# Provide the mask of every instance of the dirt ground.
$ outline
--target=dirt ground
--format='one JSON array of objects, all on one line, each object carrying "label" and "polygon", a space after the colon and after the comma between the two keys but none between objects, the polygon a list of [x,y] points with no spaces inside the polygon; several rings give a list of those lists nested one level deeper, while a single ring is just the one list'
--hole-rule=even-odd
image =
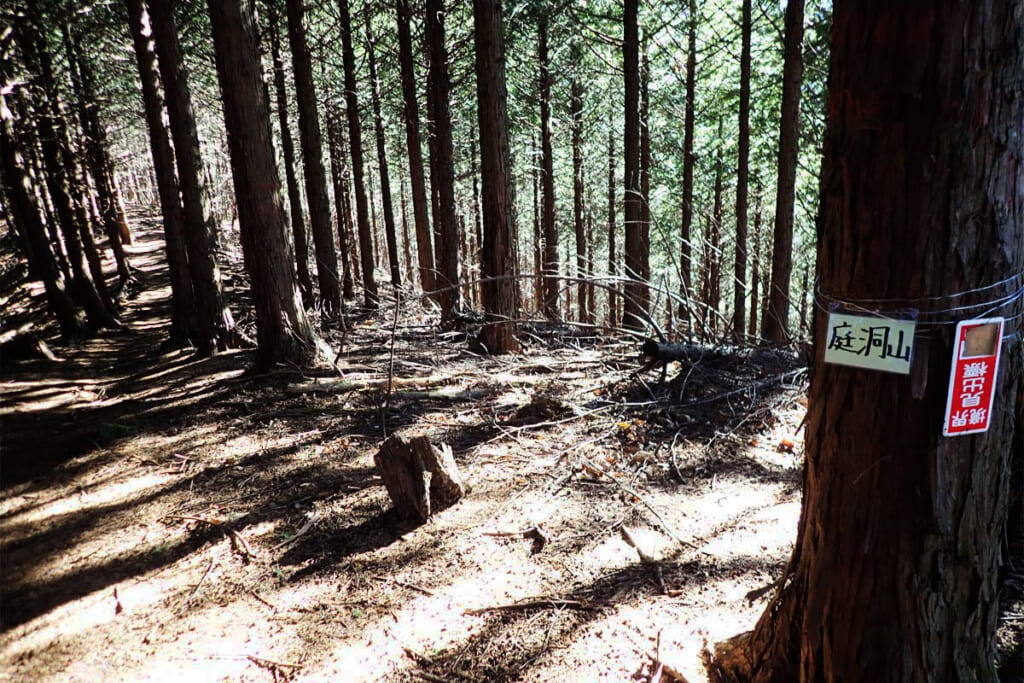
[{"label": "dirt ground", "polygon": [[[347,333],[330,332],[340,371],[312,375],[285,368],[256,378],[245,374],[253,353],[244,349],[201,360],[185,350],[164,350],[169,297],[158,232],[140,229],[130,253],[140,281],[121,315],[128,328],[55,350],[60,360],[4,361],[2,386],[3,489],[0,498],[2,569],[0,680],[21,681],[501,681],[649,681],[658,660],[693,683],[706,680],[699,654],[704,646],[749,629],[763,610],[791,549],[799,513],[806,372],[794,357],[776,352],[713,353],[687,368],[672,364],[663,383],[657,370],[638,373],[637,344],[538,325],[527,328],[525,354],[493,359],[472,354],[462,332],[439,333],[431,308],[416,300],[372,318],[350,314]],[[372,459],[385,434],[398,432],[449,445],[471,492],[419,527],[396,518]],[[3,278],[3,311],[29,311],[41,293],[7,262]],[[236,264],[227,269],[231,298],[245,289]]]}]

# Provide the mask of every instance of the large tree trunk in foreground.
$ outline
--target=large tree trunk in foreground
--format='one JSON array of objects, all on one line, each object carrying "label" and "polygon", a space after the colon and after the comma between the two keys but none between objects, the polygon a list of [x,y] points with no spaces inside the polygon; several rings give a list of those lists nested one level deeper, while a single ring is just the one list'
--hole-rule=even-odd
[{"label": "large tree trunk in foreground", "polygon": [[519,350],[519,345],[514,336],[514,322],[518,309],[514,278],[517,270],[512,242],[511,218],[512,198],[506,102],[507,98],[501,0],[474,0],[474,12],[478,114],[480,141],[483,205],[482,294],[486,323],[481,333],[481,340],[490,353],[501,354]]},{"label": "large tree trunk in foreground", "polygon": [[176,159],[184,212],[185,238],[198,322],[195,341],[199,354],[210,354],[228,347],[231,341],[232,317],[224,302],[216,259],[216,227],[204,174],[188,77],[183,60],[170,0],[148,0],[152,17],[151,26],[159,60],[158,64],[167,95],[166,104]]},{"label": "large tree trunk in foreground", "polygon": [[331,224],[325,171],[322,159],[322,138],[312,71],[311,58],[306,36],[306,24],[303,0],[286,0],[288,31],[294,75],[307,201],[309,209],[310,225],[314,243],[320,301],[328,313],[340,312],[341,288],[337,257]]},{"label": "large tree trunk in foreground", "polygon": [[411,12],[408,0],[397,0],[397,11],[399,54],[406,134],[406,142],[409,158],[409,171],[417,247],[417,254],[421,288],[425,293],[434,289],[434,256],[429,222],[421,143],[420,125],[416,92],[416,81],[410,28]]},{"label": "large tree trunk in foreground", "polygon": [[251,0],[208,0],[217,66],[224,107],[225,124],[230,150],[241,237],[256,312],[258,345],[256,368],[263,369],[277,362],[308,365],[318,361],[323,344],[311,326],[304,310],[295,277],[291,247],[287,234],[279,180],[272,144],[269,107],[263,82],[257,47]]},{"label": "large tree trunk in foreground", "polygon": [[364,175],[362,142],[355,74],[355,60],[349,10],[349,0],[339,0],[340,26],[343,43],[343,61],[349,144],[352,160],[352,167],[357,219],[359,247],[362,279],[364,291],[364,303],[367,308],[374,309],[378,308],[378,298],[377,287],[374,275],[374,255],[373,240],[370,226]]},{"label": "large tree trunk in foreground", "polygon": [[162,213],[166,255],[171,285],[172,311],[169,344],[188,344],[194,326],[194,302],[184,239],[183,216],[169,135],[163,116],[164,106],[153,44],[149,36],[142,0],[126,0],[130,26],[141,83],[145,116],[149,135],[153,166]]},{"label": "large tree trunk in foreground", "polygon": [[762,336],[769,341],[780,343],[788,341],[789,296],[792,265],[792,249],[795,195],[795,182],[798,158],[799,110],[803,63],[802,52],[804,0],[788,0],[785,17],[783,87],[781,108],[776,208],[773,238],[771,275],[768,296],[769,304],[767,314],[762,321]]},{"label": "large tree trunk in foreground", "polygon": [[1011,447],[1016,425],[1018,386],[1022,380],[1021,346],[1005,339],[989,432],[970,436],[942,437],[955,320],[971,317],[945,310],[965,305],[980,313],[1013,316],[1021,306],[985,304],[1019,289],[1024,268],[1024,135],[1024,20],[1018,0],[942,1],[928,5],[849,0],[835,4],[829,101],[830,122],[825,141],[817,275],[821,294],[831,300],[884,300],[883,311],[920,307],[919,322],[935,323],[916,339],[911,377],[823,364],[827,312],[815,311],[815,366],[809,394],[803,510],[793,556],[780,590],[752,633],[718,646],[715,665],[726,681],[996,681],[992,655],[999,610],[996,582],[1009,493]]},{"label": "large tree trunk in foreground", "polygon": [[304,300],[307,304],[312,302],[313,289],[308,260],[309,248],[300,190],[295,170],[296,161],[294,143],[288,119],[287,94],[283,60],[281,55],[278,0],[267,0],[268,17],[273,75],[287,191],[289,200],[290,216],[296,261],[298,282],[302,292]]}]

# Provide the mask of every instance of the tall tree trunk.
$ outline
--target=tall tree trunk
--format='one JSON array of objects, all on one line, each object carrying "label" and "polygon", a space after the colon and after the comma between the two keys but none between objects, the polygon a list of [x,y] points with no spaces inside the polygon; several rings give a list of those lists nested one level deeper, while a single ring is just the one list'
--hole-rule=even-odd
[{"label": "tall tree trunk", "polygon": [[743,0],[741,21],[742,43],[740,74],[740,87],[736,208],[736,236],[733,283],[734,289],[732,330],[734,341],[739,342],[743,340],[746,321],[746,279],[749,159],[750,134],[749,116],[750,112],[751,27],[751,0]]},{"label": "tall tree trunk", "polygon": [[410,30],[411,11],[408,0],[397,0],[397,21],[399,45],[399,54],[406,134],[406,142],[409,158],[409,171],[417,247],[417,259],[420,283],[424,293],[434,290],[435,276],[433,250],[429,220],[422,154],[419,114],[416,92],[416,79]]},{"label": "tall tree trunk", "polygon": [[232,316],[224,303],[216,260],[216,227],[204,178],[203,169],[191,95],[170,0],[149,0],[151,23],[161,77],[167,94],[166,105],[174,148],[184,212],[185,241],[198,323],[193,339],[200,354],[208,355],[227,348],[231,341]]},{"label": "tall tree trunk", "polygon": [[555,198],[554,194],[552,125],[551,118],[551,80],[548,41],[548,18],[545,11],[541,11],[538,16],[538,52],[540,81],[541,135],[541,153],[540,168],[542,197],[541,230],[544,244],[543,255],[543,309],[547,319],[556,320],[560,317],[558,303],[559,279],[558,237],[555,222]]},{"label": "tall tree trunk", "polygon": [[710,330],[717,331],[719,318],[721,299],[721,280],[722,252],[721,247],[723,212],[723,186],[722,119],[718,121],[718,136],[719,144],[716,154],[713,196],[712,218],[710,225],[708,292],[707,300],[708,326]]},{"label": "tall tree trunk", "polygon": [[268,16],[273,75],[276,94],[276,104],[284,162],[286,186],[289,200],[291,227],[295,251],[298,281],[305,303],[311,303],[313,299],[313,285],[310,275],[308,258],[309,248],[300,190],[295,170],[296,164],[294,143],[288,119],[287,93],[283,59],[281,54],[278,0],[266,0]]},{"label": "tall tree trunk", "polygon": [[362,280],[364,291],[364,303],[367,308],[375,310],[378,306],[378,292],[374,274],[374,260],[373,239],[370,226],[364,175],[362,140],[356,84],[355,63],[349,8],[349,0],[339,0],[340,20],[340,27],[343,43],[343,60],[349,144],[352,157],[352,168],[356,207]]},{"label": "tall tree trunk", "polygon": [[[616,160],[614,128],[611,114],[609,114],[608,129],[608,185],[607,189],[608,215],[607,235],[608,239],[608,275],[613,278],[618,274],[617,259],[616,228],[616,195],[615,172]],[[608,291],[608,325],[610,329],[615,329],[618,325],[618,304],[615,292],[616,285],[613,281],[612,287]]]},{"label": "tall tree trunk", "polygon": [[542,310],[544,282],[542,278],[543,270],[542,262],[543,242],[541,233],[540,194],[540,168],[538,147],[536,138],[532,138],[531,145],[531,178],[532,182],[533,254],[533,276],[534,309],[538,311]]},{"label": "tall tree trunk", "polygon": [[493,355],[518,351],[519,344],[514,335],[514,320],[518,314],[519,303],[516,296],[514,279],[517,271],[512,243],[511,220],[512,193],[506,104],[507,100],[502,11],[500,0],[474,0],[474,25],[478,114],[483,202],[482,296],[486,322],[479,339]]},{"label": "tall tree trunk", "polygon": [[780,125],[777,190],[772,252],[771,282],[769,290],[769,310],[762,322],[762,336],[768,341],[782,344],[788,341],[789,296],[792,265],[792,250],[796,177],[799,137],[799,110],[803,63],[802,55],[804,0],[788,0],[785,17],[783,84]]},{"label": "tall tree trunk", "polygon": [[454,193],[454,173],[452,131],[449,104],[450,85],[448,71],[444,22],[445,12],[443,0],[426,0],[426,18],[425,29],[429,58],[429,104],[433,122],[434,185],[437,191],[438,211],[435,222],[437,278],[436,285],[440,289],[441,319],[443,325],[450,323],[459,306],[458,233]]},{"label": "tall tree trunk", "polygon": [[651,140],[649,122],[650,100],[650,69],[645,36],[643,43],[641,63],[640,161],[641,215],[640,272],[640,277],[644,284],[642,291],[642,307],[644,311],[650,311],[650,290],[647,284],[651,281],[650,262],[650,239],[651,217],[650,194],[651,156]]},{"label": "tall tree trunk", "polygon": [[351,219],[348,202],[347,168],[344,158],[343,128],[341,122],[340,110],[328,108],[327,115],[329,156],[331,164],[331,173],[337,221],[342,275],[342,294],[345,300],[351,300],[355,297],[351,263],[354,259],[351,250],[348,235]]},{"label": "tall tree trunk", "polygon": [[168,343],[174,345],[189,343],[195,327],[194,301],[184,238],[183,216],[169,133],[164,122],[164,106],[153,43],[150,39],[149,21],[144,15],[143,0],[126,0],[130,26],[140,78],[144,109],[149,135],[153,166],[162,213],[166,255],[171,284],[172,306],[171,326]]},{"label": "tall tree trunk", "polygon": [[[82,325],[51,250],[43,223],[35,200],[32,179],[17,148],[17,142],[14,132],[14,117],[6,103],[4,94],[0,92],[0,168],[0,184],[6,189],[5,203],[15,224],[28,243],[30,258],[30,271],[43,282],[49,306],[57,321],[63,340],[71,339],[82,331]],[[7,83],[6,74],[0,74],[0,81]],[[0,64],[0,71],[5,70]]]},{"label": "tall tree trunk", "polygon": [[322,158],[322,141],[309,47],[307,43],[305,14],[303,0],[286,0],[289,44],[291,49],[300,134],[300,141],[303,157],[307,200],[316,261],[320,300],[328,314],[340,311],[341,287],[337,256],[332,229],[325,171]]},{"label": "tall tree trunk", "polygon": [[589,275],[588,268],[586,231],[584,223],[584,190],[582,141],[583,129],[583,87],[578,69],[582,68],[582,55],[579,44],[575,42],[573,46],[573,63],[577,65],[572,77],[570,103],[572,124],[573,172],[573,205],[574,227],[576,246],[576,265],[577,277],[581,278],[577,285],[577,293],[579,313],[579,320],[585,322],[590,319],[586,283],[583,279]]},{"label": "tall tree trunk", "polygon": [[761,276],[760,266],[761,258],[761,222],[762,218],[760,189],[755,190],[755,205],[753,231],[753,248],[751,262],[752,271],[751,276],[751,285],[749,323],[747,333],[751,341],[758,342],[759,281]]},{"label": "tall tree trunk", "polygon": [[625,203],[625,242],[624,275],[627,279],[624,290],[623,326],[628,329],[641,330],[644,326],[643,302],[645,286],[641,281],[643,266],[642,196],[640,173],[640,100],[638,5],[638,0],[624,0],[624,31],[623,50],[625,103],[624,108]]},{"label": "tall tree trunk", "polygon": [[132,269],[124,249],[122,238],[123,213],[119,211],[120,203],[113,175],[113,163],[110,156],[106,132],[99,118],[95,79],[91,64],[82,53],[79,43],[79,36],[65,28],[64,37],[70,72],[76,96],[76,102],[80,126],[83,133],[85,154],[88,170],[95,187],[102,223],[114,256],[121,287],[132,278]]},{"label": "tall tree trunk", "polygon": [[104,296],[105,284],[101,278],[97,283],[90,272],[81,235],[89,230],[84,209],[75,195],[74,162],[54,78],[48,50],[37,16],[30,16],[30,20],[16,25],[16,37],[29,74],[29,80],[35,103],[35,125],[39,136],[41,153],[47,185],[67,251],[72,272],[71,295],[84,308],[90,329],[121,328],[113,314],[113,308],[108,296]]},{"label": "tall tree trunk", "polygon": [[415,280],[411,274],[414,272],[411,254],[411,237],[409,227],[407,198],[405,180],[404,175],[400,174],[400,195],[401,217],[403,244],[403,252],[406,271],[412,281],[410,286],[414,286]]},{"label": "tall tree trunk", "polygon": [[365,15],[365,33],[367,45],[367,52],[371,81],[371,92],[380,180],[382,208],[388,253],[388,260],[392,285],[401,286],[401,278],[396,230],[387,160],[384,121],[381,113],[380,90],[375,54],[375,43],[371,26],[371,14],[368,10]]},{"label": "tall tree trunk", "polygon": [[692,241],[693,223],[693,174],[695,162],[694,144],[696,72],[696,52],[697,14],[696,0],[688,0],[688,38],[686,72],[686,92],[685,101],[682,217],[680,230],[681,248],[680,257],[681,279],[681,303],[679,309],[680,316],[686,324],[687,331],[692,334],[693,322],[690,303],[694,297],[692,281],[693,259]]},{"label": "tall tree trunk", "polygon": [[306,365],[318,362],[323,344],[307,319],[296,280],[290,242],[288,238],[279,180],[272,144],[269,106],[263,85],[251,0],[208,0],[218,74],[224,106],[225,125],[230,151],[242,246],[250,278],[256,314],[258,348],[255,368],[263,369],[278,362]]},{"label": "tall tree trunk", "polygon": [[838,3],[834,6],[828,126],[825,136],[816,279],[820,290],[832,301],[877,300],[885,313],[917,302],[922,320],[936,321],[914,344],[912,378],[823,363],[827,310],[814,313],[815,359],[808,399],[804,499],[795,548],[780,589],[752,633],[718,646],[715,664],[726,681],[997,681],[992,655],[999,616],[998,565],[1010,491],[1012,450],[1023,370],[1021,345],[1004,338],[989,430],[984,434],[945,437],[938,427],[945,413],[955,320],[945,309],[954,306],[1011,316],[1020,306],[987,303],[1019,288],[1024,264],[1024,190],[1020,173],[1024,149],[1024,15],[1017,0],[941,1],[924,6],[876,1]]}]

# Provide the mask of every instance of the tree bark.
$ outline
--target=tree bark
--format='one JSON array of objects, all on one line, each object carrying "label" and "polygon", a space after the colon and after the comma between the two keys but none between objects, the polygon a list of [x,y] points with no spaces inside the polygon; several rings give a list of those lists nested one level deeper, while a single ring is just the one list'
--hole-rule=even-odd
[{"label": "tree bark", "polygon": [[452,128],[449,104],[450,91],[444,23],[445,11],[443,0],[426,0],[426,18],[425,29],[429,60],[429,105],[433,123],[434,185],[437,191],[438,213],[435,219],[435,246],[437,273],[436,285],[440,291],[441,317],[442,325],[450,324],[459,305],[458,238],[458,226],[455,206]]},{"label": "tree bark", "polygon": [[584,222],[584,190],[582,138],[583,132],[583,85],[578,71],[582,68],[582,53],[578,42],[573,45],[573,63],[577,66],[572,78],[570,100],[570,111],[572,123],[573,173],[573,212],[576,249],[576,267],[577,275],[580,279],[577,285],[579,320],[589,323],[591,315],[589,308],[585,278],[589,276],[588,267],[586,230]]},{"label": "tree bark", "polygon": [[501,354],[519,351],[519,344],[514,335],[515,327],[513,321],[519,314],[514,280],[517,270],[512,242],[511,219],[512,193],[508,135],[506,79],[501,0],[474,0],[474,25],[478,114],[483,202],[482,297],[486,320],[479,339],[491,354]]},{"label": "tree bark", "polygon": [[650,70],[645,36],[642,50],[640,79],[641,87],[640,133],[640,209],[641,213],[640,276],[644,284],[642,291],[642,310],[650,311],[650,290],[647,286],[651,279],[650,262],[650,237],[651,217],[650,194],[651,156],[651,140],[649,124],[650,96]]},{"label": "tree bark", "polygon": [[551,119],[551,82],[548,40],[548,18],[546,12],[542,10],[538,15],[538,49],[541,117],[541,150],[540,169],[541,191],[541,231],[544,245],[543,254],[543,310],[548,320],[556,320],[560,318],[558,301],[559,279],[558,237],[555,222],[555,205],[553,163],[553,131]]},{"label": "tree bark", "polygon": [[[608,185],[607,189],[608,217],[607,235],[608,241],[608,275],[614,277],[618,274],[616,234],[616,197],[615,168],[616,162],[614,138],[614,128],[612,124],[612,117],[610,113],[608,124]],[[608,328],[615,329],[618,325],[618,305],[614,283],[608,290]]]},{"label": "tree bark", "polygon": [[792,265],[792,250],[796,175],[799,139],[799,110],[803,63],[802,53],[804,0],[788,0],[785,17],[783,84],[780,125],[776,206],[773,239],[768,313],[762,320],[762,335],[768,342],[783,343],[788,341],[789,296]]},{"label": "tree bark", "polygon": [[238,213],[241,241],[250,278],[256,315],[258,348],[255,369],[265,369],[278,361],[310,366],[320,360],[323,344],[310,324],[303,307],[295,276],[291,246],[286,230],[284,207],[281,201],[281,187],[273,150],[269,106],[263,85],[251,0],[208,0],[218,76],[220,82]]},{"label": "tree bark", "polygon": [[276,94],[276,103],[284,162],[286,186],[289,200],[291,226],[296,259],[298,281],[305,303],[311,303],[313,299],[313,286],[310,274],[308,258],[309,248],[300,190],[295,170],[296,163],[294,143],[288,119],[287,93],[283,61],[281,54],[278,0],[266,0],[268,15],[273,76]]},{"label": "tree bark", "polygon": [[164,123],[164,105],[154,49],[148,30],[149,22],[144,15],[143,0],[126,0],[130,27],[141,84],[145,117],[148,129],[153,166],[162,213],[166,255],[171,284],[172,306],[171,326],[168,342],[173,345],[188,344],[195,327],[194,301],[184,238],[183,216],[169,133]]},{"label": "tree bark", "polygon": [[204,175],[188,77],[183,60],[170,0],[149,0],[151,23],[161,77],[167,93],[166,104],[182,197],[186,247],[196,309],[197,327],[193,339],[200,354],[208,355],[230,347],[233,319],[224,302],[216,259],[216,223],[210,208],[208,189],[204,181]]},{"label": "tree bark", "polygon": [[374,456],[375,469],[380,474],[399,516],[425,522],[433,512],[451,506],[463,497],[465,490],[457,465],[448,447],[435,448],[426,436],[413,437],[407,441],[400,435],[394,435],[386,440]]},{"label": "tree bark", "polygon": [[375,43],[371,27],[371,12],[365,12],[365,31],[368,61],[370,71],[372,104],[380,179],[381,197],[391,282],[396,286],[401,286],[401,278],[396,229],[387,160],[384,122],[381,111],[380,92],[380,84],[377,72],[375,52]]},{"label": "tree bark", "polygon": [[748,198],[750,127],[749,120],[750,112],[751,28],[751,0],[743,0],[741,21],[742,43],[740,71],[740,91],[738,137],[738,150],[736,204],[736,237],[733,279],[733,308],[732,335],[735,342],[743,341],[746,321],[746,289]]},{"label": "tree bark", "polygon": [[1024,17],[1016,0],[941,1],[922,6],[873,1],[837,3],[834,8],[828,126],[825,137],[817,269],[818,288],[831,300],[880,300],[883,313],[915,304],[930,329],[914,342],[912,378],[823,363],[827,311],[815,310],[815,360],[808,400],[804,502],[794,552],[780,589],[752,633],[718,646],[714,665],[722,681],[997,681],[992,658],[999,615],[997,576],[1009,494],[1019,386],[1024,376],[1021,346],[1004,338],[989,432],[944,438],[939,427],[945,412],[954,322],[971,314],[945,309],[962,306],[991,315],[1015,315],[1020,304],[989,304],[1020,288],[1024,261],[1024,187],[1020,172],[1024,149]]},{"label": "tree bark", "polygon": [[640,105],[638,0],[624,0],[624,31],[623,50],[625,102],[624,106],[625,206],[625,242],[624,275],[627,279],[624,289],[624,306],[622,324],[626,329],[641,330],[644,326],[643,307],[645,285],[640,280],[643,270],[642,198],[640,172]]},{"label": "tree bark", "polygon": [[376,309],[378,305],[378,292],[374,274],[374,260],[373,239],[369,222],[369,214],[364,177],[363,154],[355,70],[355,60],[349,10],[349,0],[339,0],[340,22],[343,45],[343,60],[347,116],[357,219],[361,270],[364,293],[364,305],[370,309]]},{"label": "tree bark", "polygon": [[761,275],[760,267],[761,257],[761,223],[762,219],[760,190],[758,187],[755,191],[755,208],[752,240],[753,244],[751,263],[752,270],[751,277],[751,285],[749,323],[747,330],[748,337],[755,343],[759,342],[758,335],[759,283]]},{"label": "tree bark", "polygon": [[319,299],[328,313],[340,312],[341,290],[337,257],[332,229],[325,171],[322,158],[322,141],[309,47],[307,43],[305,14],[303,0],[286,0],[289,43],[291,50],[301,144],[302,149],[307,200],[316,261],[319,290]]},{"label": "tree bark", "polygon": [[696,53],[697,9],[695,0],[688,0],[688,38],[686,72],[686,89],[684,122],[683,181],[682,216],[680,231],[681,246],[680,257],[681,279],[681,303],[679,309],[679,315],[686,324],[687,331],[692,335],[693,329],[692,309],[689,304],[694,298],[692,279],[692,263],[693,255],[692,244],[693,222],[693,174],[695,162],[694,143],[696,74]]},{"label": "tree bark", "polygon": [[416,92],[416,80],[410,30],[411,11],[408,0],[397,0],[397,19],[399,46],[399,54],[406,134],[406,141],[409,158],[409,172],[417,246],[417,258],[421,287],[425,293],[435,289],[435,278],[433,246],[428,215],[427,197],[423,165],[419,116]]}]

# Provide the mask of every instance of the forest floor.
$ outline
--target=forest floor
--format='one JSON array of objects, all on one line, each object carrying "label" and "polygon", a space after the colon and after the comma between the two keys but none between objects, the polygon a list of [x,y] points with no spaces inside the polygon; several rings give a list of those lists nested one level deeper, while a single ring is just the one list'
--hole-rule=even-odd
[{"label": "forest floor", "polygon": [[[535,324],[523,355],[490,359],[470,352],[465,333],[440,333],[430,308],[413,302],[399,315],[349,316],[347,333],[328,332],[342,372],[308,375],[288,369],[250,377],[252,350],[239,350],[204,359],[162,346],[168,330],[169,294],[159,233],[140,223],[130,252],[139,280],[121,315],[128,328],[55,349],[60,360],[4,360],[0,388],[3,456],[0,680],[305,681],[649,681],[659,661],[693,683],[704,680],[702,648],[753,627],[788,559],[799,515],[806,371],[793,355],[772,351],[709,351],[703,362],[669,368],[668,377],[639,372],[638,344]],[[463,500],[419,526],[397,519],[372,461],[385,433],[425,434],[436,444],[448,444],[471,491]],[[4,329],[39,314],[41,292],[7,259],[0,274]],[[236,255],[225,269],[232,299],[246,290]]]}]

